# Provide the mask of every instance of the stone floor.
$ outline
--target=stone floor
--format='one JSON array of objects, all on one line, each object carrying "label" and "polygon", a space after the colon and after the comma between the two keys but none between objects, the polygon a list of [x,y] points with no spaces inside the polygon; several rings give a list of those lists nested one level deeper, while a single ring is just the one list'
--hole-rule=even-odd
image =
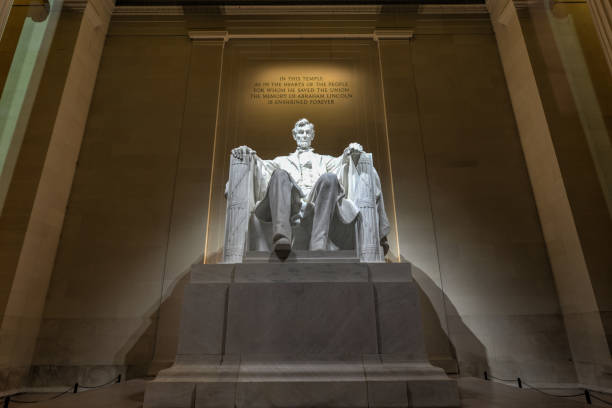
[{"label": "stone floor", "polygon": [[[466,377],[458,380],[463,408],[516,408],[520,407],[549,408],[569,408],[607,406],[603,403],[594,400],[592,405],[586,405],[584,398],[556,398],[547,396],[533,390],[521,389],[479,379]],[[39,403],[34,406],[38,408],[138,408],[142,407],[144,391],[146,380],[132,380],[119,384],[111,385],[101,389],[82,392],[76,395],[68,394],[55,400]],[[16,397],[21,400],[37,400],[49,396],[49,394],[29,394]],[[9,403],[10,407],[20,406],[23,404]],[[612,396],[607,396],[606,400],[612,400]]]}]

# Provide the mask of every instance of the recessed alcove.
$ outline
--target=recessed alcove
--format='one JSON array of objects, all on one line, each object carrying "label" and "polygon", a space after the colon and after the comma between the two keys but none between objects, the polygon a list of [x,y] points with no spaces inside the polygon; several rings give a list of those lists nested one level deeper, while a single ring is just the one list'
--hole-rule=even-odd
[{"label": "recessed alcove", "polygon": [[427,359],[451,375],[480,376],[486,371],[501,378],[518,377],[537,386],[610,388],[610,247],[612,232],[605,181],[612,89],[608,66],[587,3],[485,2],[338,4],[316,4],[302,1],[227,3],[121,0],[84,2],[66,0],[60,10],[37,3],[30,18],[23,2],[15,2],[0,44],[0,77],[8,74],[23,31],[37,22],[57,26],[44,43],[49,49],[31,58],[35,73],[22,108],[13,110],[20,120],[11,176],[0,180],[7,188],[0,218],[0,380],[1,389],[45,388],[98,383],[121,373],[130,378],[152,376],[173,363],[176,352],[183,291],[193,268],[219,263],[223,247],[229,155],[233,146],[248,145],[266,159],[294,151],[291,127],[302,116],[315,123],[315,151],[338,156],[349,142],[359,142],[371,153],[380,176],[391,227],[387,263],[408,263],[418,287]]}]

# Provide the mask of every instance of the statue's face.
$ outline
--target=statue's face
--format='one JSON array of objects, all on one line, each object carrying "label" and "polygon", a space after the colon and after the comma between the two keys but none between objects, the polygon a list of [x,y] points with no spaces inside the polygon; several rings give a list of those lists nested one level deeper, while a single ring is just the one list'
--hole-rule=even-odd
[{"label": "statue's face", "polygon": [[313,130],[309,123],[305,125],[294,128],[293,136],[297,144],[298,148],[305,149],[309,148],[314,137]]}]

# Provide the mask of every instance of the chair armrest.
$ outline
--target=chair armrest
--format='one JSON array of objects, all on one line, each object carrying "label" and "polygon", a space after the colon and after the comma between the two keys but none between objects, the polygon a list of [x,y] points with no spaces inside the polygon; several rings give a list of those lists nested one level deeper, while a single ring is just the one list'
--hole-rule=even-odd
[{"label": "chair armrest", "polygon": [[253,199],[253,168],[252,164],[254,159],[251,155],[246,155],[241,159],[237,158],[232,155],[230,159],[229,178],[226,189],[227,197],[226,211],[225,234],[223,253],[223,263],[241,263],[243,258],[248,230],[248,222],[251,210],[251,203]]},{"label": "chair armrest", "polygon": [[360,219],[358,225],[358,234],[359,256],[361,262],[384,262],[384,251],[380,243],[379,234],[379,217],[377,205],[377,176],[373,165],[373,161],[371,153],[362,153],[356,165],[356,170],[359,175],[355,195],[355,203],[360,211]]}]

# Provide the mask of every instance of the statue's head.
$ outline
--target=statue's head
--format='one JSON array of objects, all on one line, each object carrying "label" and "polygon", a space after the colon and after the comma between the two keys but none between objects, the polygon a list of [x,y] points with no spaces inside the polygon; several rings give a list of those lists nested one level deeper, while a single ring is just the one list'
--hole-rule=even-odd
[{"label": "statue's head", "polygon": [[293,137],[297,144],[298,148],[302,149],[306,149],[310,147],[311,143],[315,136],[314,125],[305,118],[302,118],[296,122],[292,131]]}]

